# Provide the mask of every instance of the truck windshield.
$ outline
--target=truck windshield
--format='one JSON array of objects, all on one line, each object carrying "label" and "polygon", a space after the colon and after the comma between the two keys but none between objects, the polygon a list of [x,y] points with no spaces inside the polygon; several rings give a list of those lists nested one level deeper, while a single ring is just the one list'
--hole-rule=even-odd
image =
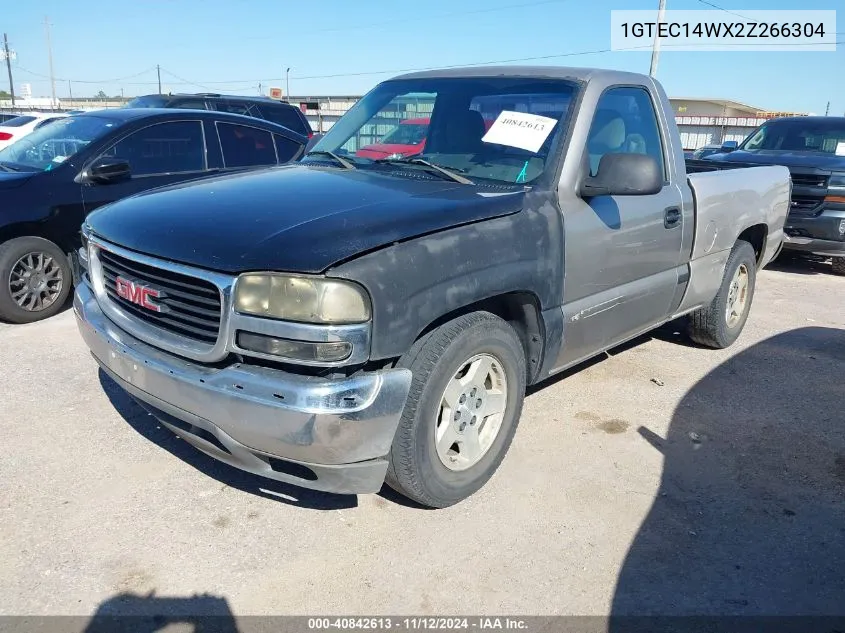
[{"label": "truck windshield", "polygon": [[428,127],[428,123],[421,124],[419,123],[403,123],[398,125],[379,142],[386,144],[404,144],[415,145],[421,143],[425,137]]},{"label": "truck windshield", "polygon": [[[382,83],[360,100],[312,149],[316,152],[332,152],[354,163],[357,168],[383,169],[405,175],[409,171],[401,162],[401,155],[389,156],[382,160],[372,158],[368,146],[379,143],[396,143],[394,135],[405,140],[405,129],[428,123],[420,132],[424,133],[425,149],[413,156],[461,174],[472,180],[477,179],[516,184],[530,183],[540,177],[552,161],[559,140],[564,134],[577,89],[576,84],[563,80],[504,77],[475,77],[471,78],[426,78],[393,80]],[[316,155],[312,158],[304,161],[325,159]]]},{"label": "truck windshield", "polygon": [[765,123],[753,133],[740,145],[739,149],[750,151],[757,150],[767,150],[801,152],[818,152],[840,156],[845,156],[845,118],[834,118],[828,119],[791,119],[775,120]]},{"label": "truck windshield", "polygon": [[108,119],[91,116],[71,116],[51,122],[0,151],[0,163],[16,170],[35,171],[48,171],[57,167],[80,151],[91,142],[107,134],[119,123]]}]

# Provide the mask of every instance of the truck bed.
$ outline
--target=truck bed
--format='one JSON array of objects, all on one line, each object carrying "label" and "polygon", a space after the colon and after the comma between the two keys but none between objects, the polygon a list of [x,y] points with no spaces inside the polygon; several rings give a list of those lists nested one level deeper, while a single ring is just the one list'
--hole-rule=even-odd
[{"label": "truck bed", "polygon": [[781,166],[756,166],[732,163],[710,163],[706,161],[687,161],[688,169],[691,162],[694,171],[688,172],[688,182],[694,194],[697,215],[692,260],[728,250],[733,246],[740,228],[762,224],[778,228],[778,235],[769,235],[780,240],[780,230],[788,213],[790,201],[790,184],[788,168]]}]

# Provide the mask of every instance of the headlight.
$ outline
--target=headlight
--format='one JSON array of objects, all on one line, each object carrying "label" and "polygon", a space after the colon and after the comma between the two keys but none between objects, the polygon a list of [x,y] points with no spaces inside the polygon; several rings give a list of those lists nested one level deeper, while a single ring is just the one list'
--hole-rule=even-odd
[{"label": "headlight", "polygon": [[[833,174],[828,181],[828,195],[825,196],[825,201],[829,203],[845,204],[845,174]],[[840,224],[840,233],[842,233],[842,227]]]},{"label": "headlight", "polygon": [[385,160],[392,160],[401,159],[405,157],[405,154],[400,152],[396,152],[398,153],[393,153],[385,157]]},{"label": "headlight", "polygon": [[845,174],[835,174],[830,177],[828,184],[828,189],[835,189],[839,191],[845,192]]},{"label": "headlight", "polygon": [[333,279],[304,277],[267,273],[246,273],[238,278],[234,292],[234,307],[239,312],[259,316],[307,323],[328,324],[339,324],[362,323],[368,321],[371,315],[369,298],[363,289],[352,283]]}]

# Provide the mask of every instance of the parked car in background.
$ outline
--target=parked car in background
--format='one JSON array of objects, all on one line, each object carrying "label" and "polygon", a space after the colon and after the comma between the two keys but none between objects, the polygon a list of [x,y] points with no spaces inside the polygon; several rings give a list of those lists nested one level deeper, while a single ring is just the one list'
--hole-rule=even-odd
[{"label": "parked car in background", "polygon": [[271,122],[220,112],[138,109],[115,109],[70,116],[42,127],[0,152],[0,319],[16,323],[33,322],[58,312],[71,290],[72,261],[80,244],[80,226],[86,214],[105,204],[152,188],[209,176],[286,163],[299,157],[308,138]]},{"label": "parked car in background", "polygon": [[735,151],[711,155],[704,160],[725,164],[784,165],[790,169],[792,182],[791,208],[785,227],[784,250],[814,254],[832,258],[832,271],[845,276],[845,117],[790,117],[767,121],[746,138]]},{"label": "parked car in background", "polygon": [[[700,344],[723,349],[738,339],[751,309],[757,274],[779,251],[789,200],[789,173],[784,167],[762,167],[705,173],[686,167],[671,105],[659,83],[645,75],[592,69],[510,66],[413,73],[379,84],[338,121],[300,162],[286,167],[160,189],[109,205],[86,218],[87,272],[76,290],[74,308],[81,334],[105,373],[180,437],[220,461],[263,476],[311,488],[346,493],[377,492],[384,483],[419,503],[437,508],[454,504],[478,490],[499,467],[517,428],[526,388],[681,315],[688,315],[690,336]],[[422,155],[373,159],[357,155],[363,138],[422,94],[434,107]]]},{"label": "parked car in background", "polygon": [[54,113],[26,112],[16,116],[0,123],[0,149],[20,140],[41,127],[53,121],[67,117],[68,113]]},{"label": "parked car in background", "polygon": [[211,110],[243,115],[271,121],[310,138],[313,132],[309,122],[300,109],[288,103],[258,96],[236,96],[211,93],[198,93],[196,94],[175,94],[169,95],[155,94],[136,97],[127,103],[126,108],[170,108]]},{"label": "parked car in background", "polygon": [[375,159],[384,158],[399,158],[416,155],[424,151],[426,136],[430,122],[429,118],[403,119],[395,128],[383,137],[377,143],[364,146],[356,152],[356,156]]},{"label": "parked car in background", "polygon": [[707,145],[697,149],[693,152],[692,159],[700,159],[710,155],[718,153],[722,151],[722,145]]}]

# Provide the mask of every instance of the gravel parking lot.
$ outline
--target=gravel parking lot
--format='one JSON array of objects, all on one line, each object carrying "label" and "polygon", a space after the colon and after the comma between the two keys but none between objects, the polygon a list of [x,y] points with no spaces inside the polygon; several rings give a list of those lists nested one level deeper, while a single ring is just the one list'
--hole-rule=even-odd
[{"label": "gravel parking lot", "polygon": [[501,469],[480,493],[452,508],[434,511],[411,507],[386,489],[381,495],[341,497],[310,492],[251,476],[212,461],[158,425],[98,370],[78,335],[71,310],[32,326],[0,326],[2,450],[0,463],[0,614],[66,614],[119,613],[177,603],[198,611],[223,607],[234,614],[593,614],[624,613],[841,614],[845,598],[845,278],[830,275],[827,264],[787,260],[762,273],[750,320],[737,346],[718,352],[690,346],[671,325],[531,391],[515,442]]}]

